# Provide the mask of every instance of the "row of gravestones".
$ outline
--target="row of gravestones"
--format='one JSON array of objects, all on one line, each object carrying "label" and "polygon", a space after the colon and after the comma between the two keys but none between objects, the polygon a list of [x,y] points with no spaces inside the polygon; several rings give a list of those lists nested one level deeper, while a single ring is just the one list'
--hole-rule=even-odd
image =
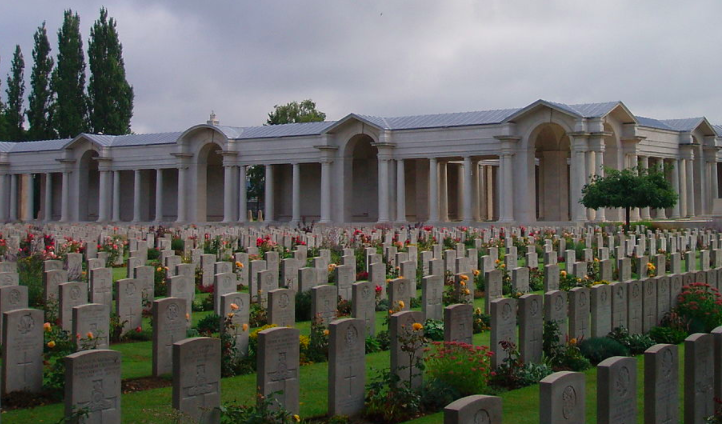
[{"label": "row of gravestones", "polygon": [[[694,334],[685,339],[684,380],[684,423],[702,423],[715,413],[715,399],[722,395],[722,327],[718,327],[712,334]],[[645,423],[680,423],[679,398],[679,366],[678,349],[676,345],[658,344],[644,352],[644,392],[643,415]],[[597,390],[596,394],[597,424],[635,423],[639,420],[637,376],[637,358],[611,357],[597,365]],[[586,391],[585,374],[563,371],[545,377],[539,384],[539,423],[544,424],[582,424],[586,422]],[[502,423],[502,398],[492,396],[474,395],[454,401],[444,409],[444,424],[483,423]]]}]

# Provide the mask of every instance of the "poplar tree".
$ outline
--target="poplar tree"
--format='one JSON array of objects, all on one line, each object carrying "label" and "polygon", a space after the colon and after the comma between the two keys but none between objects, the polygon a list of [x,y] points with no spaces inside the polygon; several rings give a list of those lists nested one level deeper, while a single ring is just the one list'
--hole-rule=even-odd
[{"label": "poplar tree", "polygon": [[20,46],[16,45],[11,65],[11,69],[7,79],[7,85],[6,89],[7,103],[5,111],[6,138],[12,141],[22,141],[24,138],[24,123],[23,104],[25,87],[24,78],[24,60]]},{"label": "poplar tree", "polygon": [[100,16],[91,29],[89,42],[88,57],[91,74],[88,87],[90,128],[94,133],[115,134],[130,134],[130,121],[133,114],[133,88],[127,83],[122,52],[122,48],[116,28],[116,22],[114,18],[108,18],[107,8],[100,8]]},{"label": "poplar tree", "polygon": [[[7,141],[8,139],[6,132],[5,117],[5,107],[1,97],[0,98],[0,141]],[[1,85],[1,79],[0,81],[0,87]]]},{"label": "poplar tree", "polygon": [[63,24],[58,33],[58,50],[57,65],[52,74],[51,81],[51,89],[55,96],[52,111],[52,122],[54,130],[60,138],[73,137],[83,132],[87,132],[87,100],[85,94],[85,64],[80,27],[80,16],[70,10],[65,10]]},{"label": "poplar tree", "polygon": [[53,59],[50,55],[51,48],[48,39],[44,21],[42,26],[38,27],[34,35],[33,59],[34,63],[31,73],[31,91],[29,97],[29,108],[26,112],[28,119],[29,128],[27,134],[27,140],[41,140],[52,139],[56,137],[51,124],[51,116],[52,94],[50,90],[50,78],[54,63]]}]

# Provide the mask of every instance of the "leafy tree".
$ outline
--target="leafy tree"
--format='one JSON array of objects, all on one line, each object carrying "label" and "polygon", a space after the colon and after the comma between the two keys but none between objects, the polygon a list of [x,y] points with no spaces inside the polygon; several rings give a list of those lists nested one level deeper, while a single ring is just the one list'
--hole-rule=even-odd
[{"label": "leafy tree", "polygon": [[[0,141],[4,140],[8,140],[6,127],[5,120],[5,106],[3,102],[2,103],[2,99],[0,96]],[[0,81],[0,87],[1,85],[1,79]]]},{"label": "leafy tree", "polygon": [[590,184],[585,185],[582,190],[582,197],[579,202],[586,207],[594,209],[603,208],[624,208],[626,228],[629,229],[631,208],[666,208],[674,206],[677,202],[678,196],[671,185],[665,178],[665,170],[654,166],[647,169],[635,167],[622,170],[617,170],[605,167],[604,176],[595,175]]},{"label": "leafy tree", "polygon": [[293,123],[316,122],[324,121],[326,117],[325,113],[317,110],[315,102],[310,99],[306,99],[300,103],[293,101],[285,105],[275,105],[273,112],[268,114],[267,125],[275,125]]},{"label": "leafy tree", "polygon": [[7,105],[5,111],[6,138],[13,141],[20,141],[24,139],[24,125],[23,103],[25,87],[24,78],[24,68],[25,66],[23,57],[19,44],[16,47],[11,64],[11,71],[7,78],[7,86],[6,90],[7,100]]},{"label": "leafy tree", "polygon": [[57,66],[54,70],[51,79],[51,88],[55,96],[52,113],[53,121],[53,128],[59,137],[73,137],[88,130],[87,119],[87,100],[85,94],[85,64],[80,27],[80,19],[77,13],[73,14],[72,10],[65,10],[62,28],[58,32],[58,51]]},{"label": "leafy tree", "polygon": [[133,114],[133,101],[134,97],[133,88],[127,83],[122,52],[122,46],[119,39],[114,18],[108,19],[108,11],[103,6],[100,10],[100,16],[91,29],[89,42],[88,55],[91,74],[88,87],[89,117],[91,130],[96,133],[115,134],[130,134],[130,121]]},{"label": "leafy tree", "polygon": [[[268,118],[265,125],[276,125],[294,123],[320,122],[325,120],[326,114],[316,109],[316,104],[310,99],[306,99],[300,103],[293,101],[285,105],[274,105],[274,111],[268,114]],[[249,168],[247,175],[249,183],[248,197],[257,199],[257,211],[265,196],[265,166],[260,165],[256,165]]]},{"label": "leafy tree", "polygon": [[31,91],[29,97],[29,108],[26,112],[28,118],[29,126],[27,137],[28,140],[41,140],[52,139],[56,137],[52,127],[50,114],[52,101],[52,94],[50,90],[50,77],[54,65],[54,61],[50,54],[51,48],[48,39],[44,21],[42,26],[37,29],[34,36],[33,58],[34,62],[31,74]]}]

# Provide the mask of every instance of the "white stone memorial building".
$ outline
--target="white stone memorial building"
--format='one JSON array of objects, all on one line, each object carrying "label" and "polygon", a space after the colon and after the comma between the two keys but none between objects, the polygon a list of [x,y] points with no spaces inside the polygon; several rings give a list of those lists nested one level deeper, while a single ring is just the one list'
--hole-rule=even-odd
[{"label": "white stone memorial building", "polygon": [[711,216],[719,191],[718,160],[722,126],[714,126],[705,118],[659,120],[634,116],[622,102],[569,105],[539,100],[525,108],[390,118],[351,114],[338,121],[253,127],[221,126],[214,116],[205,124],[194,126],[182,132],[121,136],[81,134],[72,139],[16,143],[0,141],[0,221],[121,222],[245,222],[247,218],[247,169],[254,165],[265,165],[267,198],[264,213],[266,223],[303,222],[335,223],[473,222],[490,221],[517,223],[621,220],[620,210],[588,210],[578,203],[583,185],[604,166],[619,169],[631,166],[674,165],[667,177],[681,196],[677,206],[666,210],[639,210],[636,217],[657,219]]}]

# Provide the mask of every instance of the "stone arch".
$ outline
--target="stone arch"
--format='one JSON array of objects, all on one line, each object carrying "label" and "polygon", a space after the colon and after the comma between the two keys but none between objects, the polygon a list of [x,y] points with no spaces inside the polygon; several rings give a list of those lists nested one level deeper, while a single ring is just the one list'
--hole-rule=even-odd
[{"label": "stone arch", "polygon": [[343,213],[344,222],[376,222],[378,218],[378,149],[374,144],[374,140],[369,134],[358,134],[351,137],[344,147],[344,187],[345,205]]},{"label": "stone arch", "polygon": [[99,164],[97,159],[99,155],[96,149],[87,149],[78,159],[78,198],[79,200],[77,221],[97,221],[99,214],[99,201],[100,183]]},{"label": "stone arch", "polygon": [[570,169],[569,165],[571,140],[566,129],[557,123],[549,122],[538,125],[528,136],[530,149],[533,149],[535,185],[533,185],[536,216],[537,221],[566,221],[570,219],[571,214]]},{"label": "stone arch", "polygon": [[195,156],[194,172],[197,197],[195,204],[195,211],[196,221],[201,222],[223,221],[224,203],[224,176],[222,146],[212,141],[200,146]]}]

